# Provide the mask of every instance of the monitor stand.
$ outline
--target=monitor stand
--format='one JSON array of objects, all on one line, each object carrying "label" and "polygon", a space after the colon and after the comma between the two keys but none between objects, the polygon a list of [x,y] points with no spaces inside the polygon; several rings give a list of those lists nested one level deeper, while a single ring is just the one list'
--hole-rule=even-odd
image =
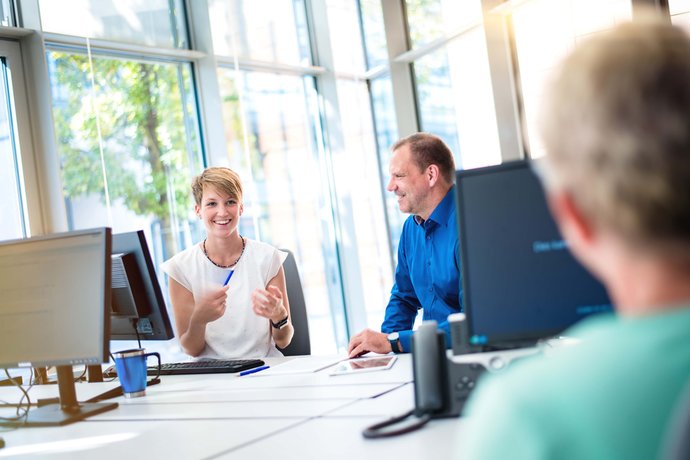
[{"label": "monitor stand", "polygon": [[40,407],[31,407],[26,416],[15,420],[0,420],[0,426],[22,427],[41,426],[59,426],[73,423],[94,415],[114,409],[118,407],[118,403],[111,402],[107,403],[79,403],[76,398],[76,392],[73,373],[71,366],[57,366],[57,371],[60,400],[59,404],[51,404]]},{"label": "monitor stand", "polygon": [[100,364],[98,365],[91,365],[87,366],[87,380],[89,383],[98,382],[104,382],[102,368]]}]

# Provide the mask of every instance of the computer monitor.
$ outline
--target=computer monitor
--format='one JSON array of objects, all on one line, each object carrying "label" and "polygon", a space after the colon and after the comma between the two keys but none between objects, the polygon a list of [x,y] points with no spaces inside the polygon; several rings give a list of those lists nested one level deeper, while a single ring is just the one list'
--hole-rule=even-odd
[{"label": "computer monitor", "polygon": [[79,403],[76,398],[72,365],[107,363],[109,352],[109,318],[111,286],[111,234],[109,228],[99,228],[10,241],[0,243],[0,368],[27,368],[43,366],[57,366],[60,403],[30,409],[24,417],[14,420],[0,419],[0,426],[43,426],[64,425],[117,407],[117,403]]},{"label": "computer monitor", "polygon": [[500,165],[456,172],[456,200],[458,221],[464,304],[467,321],[469,345],[476,350],[486,350],[530,346],[541,340],[556,336],[581,319],[591,314],[611,310],[611,302],[603,285],[594,278],[573,258],[548,209],[542,185],[532,169],[534,163],[526,160],[506,163]]},{"label": "computer monitor", "polygon": [[149,250],[144,232],[140,230],[131,232],[114,234],[112,248],[112,303],[110,336],[112,340],[168,340],[174,338],[174,333]]}]

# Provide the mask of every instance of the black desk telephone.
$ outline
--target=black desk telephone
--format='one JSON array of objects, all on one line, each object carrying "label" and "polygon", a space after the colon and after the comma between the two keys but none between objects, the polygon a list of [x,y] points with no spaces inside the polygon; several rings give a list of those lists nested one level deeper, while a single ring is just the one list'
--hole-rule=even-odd
[{"label": "black desk telephone", "polygon": [[368,427],[362,432],[365,438],[375,438],[388,437],[413,431],[423,426],[432,418],[455,417],[460,415],[465,404],[481,375],[486,372],[500,372],[513,360],[538,353],[539,349],[531,348],[493,352],[456,355],[449,354],[445,348],[444,331],[438,330],[436,321],[425,321],[412,336],[412,350],[415,408],[403,414]]},{"label": "black desk telephone", "polygon": [[412,337],[413,367],[415,406],[414,412],[417,417],[430,416],[427,418],[450,416],[458,416],[461,408],[455,407],[451,404],[453,389],[448,387],[448,364],[446,356],[444,333],[436,329],[436,322],[431,322],[423,324]]},{"label": "black desk telephone", "polygon": [[438,330],[436,321],[425,321],[411,337],[415,403],[415,408],[405,413],[367,428],[363,432],[363,436],[367,438],[388,437],[409,432],[420,428],[433,418],[458,416],[462,407],[452,403],[452,390],[448,385],[448,364],[446,356],[444,333]]}]

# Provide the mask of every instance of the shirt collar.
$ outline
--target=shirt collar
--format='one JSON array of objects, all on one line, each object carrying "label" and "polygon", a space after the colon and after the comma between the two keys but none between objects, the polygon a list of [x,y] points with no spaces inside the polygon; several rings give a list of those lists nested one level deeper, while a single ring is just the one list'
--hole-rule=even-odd
[{"label": "shirt collar", "polygon": [[[445,196],[432,212],[428,219],[439,224],[446,224],[451,214],[455,209],[455,184],[449,190]],[[418,215],[414,215],[413,218],[418,225],[421,225],[426,221]]]}]

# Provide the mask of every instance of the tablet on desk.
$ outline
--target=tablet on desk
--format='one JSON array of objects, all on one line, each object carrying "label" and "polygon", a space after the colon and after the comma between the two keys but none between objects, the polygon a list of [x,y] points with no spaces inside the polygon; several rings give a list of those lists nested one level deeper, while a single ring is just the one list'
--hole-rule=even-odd
[{"label": "tablet on desk", "polygon": [[390,369],[397,359],[396,355],[392,355],[388,356],[382,356],[358,358],[342,361],[334,368],[330,375],[339,375],[354,374],[364,372]]}]

